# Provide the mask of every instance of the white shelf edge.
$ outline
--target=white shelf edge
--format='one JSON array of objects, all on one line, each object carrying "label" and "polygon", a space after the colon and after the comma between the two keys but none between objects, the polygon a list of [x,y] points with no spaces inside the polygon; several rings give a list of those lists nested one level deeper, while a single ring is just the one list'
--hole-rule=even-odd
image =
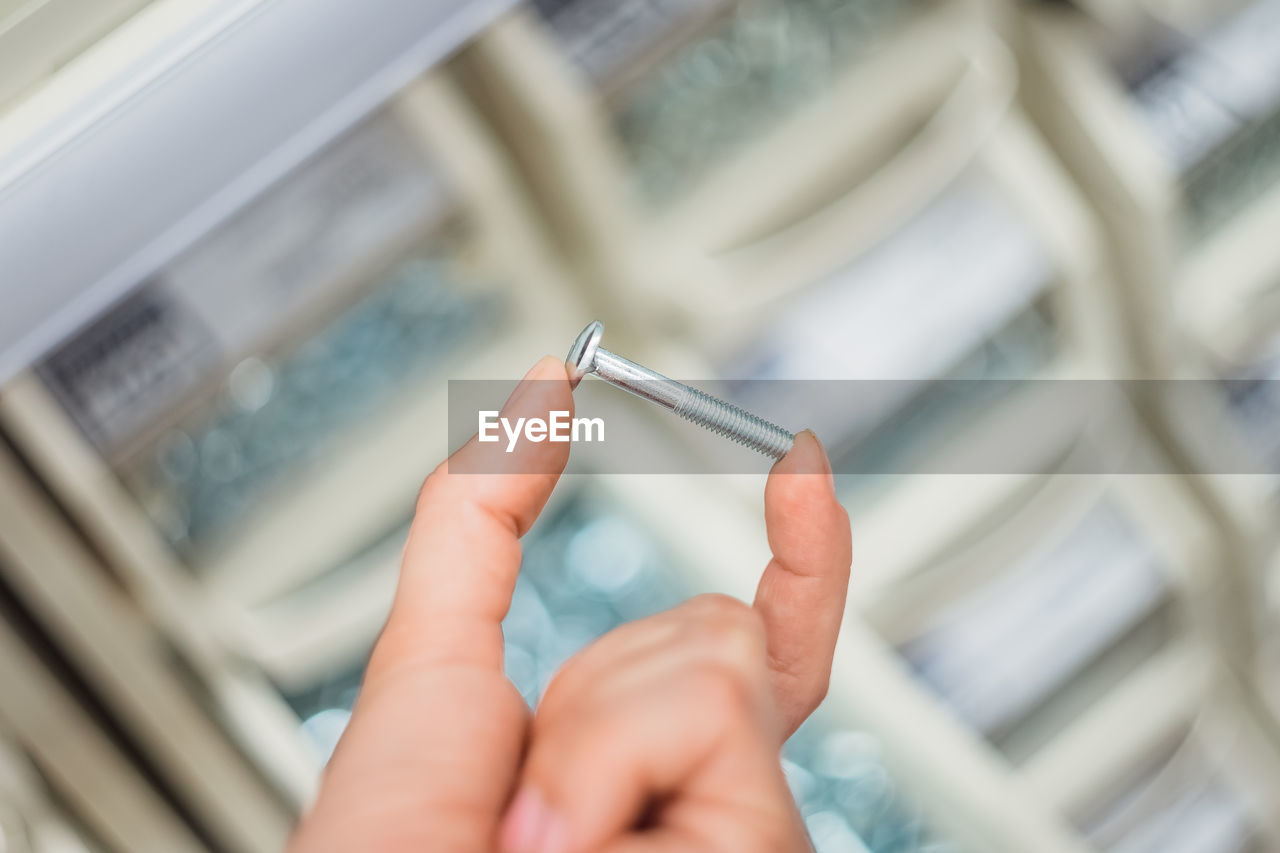
[{"label": "white shelf edge", "polygon": [[[0,164],[0,267],[6,271],[0,327],[0,383],[36,360],[301,161],[370,112],[510,6],[511,0],[406,2],[378,0],[355,4],[334,0],[258,0],[233,21],[216,20],[217,32],[135,90],[128,92],[91,126],[47,129],[9,151]],[[74,234],[75,251],[66,251],[68,236]]]}]

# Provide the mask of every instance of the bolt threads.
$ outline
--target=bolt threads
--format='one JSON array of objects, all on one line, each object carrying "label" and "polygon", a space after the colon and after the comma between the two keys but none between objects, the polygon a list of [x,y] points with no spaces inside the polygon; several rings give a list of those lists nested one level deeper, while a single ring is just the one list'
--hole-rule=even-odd
[{"label": "bolt threads", "polygon": [[781,459],[792,447],[794,440],[793,434],[774,424],[733,405],[685,385],[686,391],[674,410],[676,414],[715,433],[774,459]]}]

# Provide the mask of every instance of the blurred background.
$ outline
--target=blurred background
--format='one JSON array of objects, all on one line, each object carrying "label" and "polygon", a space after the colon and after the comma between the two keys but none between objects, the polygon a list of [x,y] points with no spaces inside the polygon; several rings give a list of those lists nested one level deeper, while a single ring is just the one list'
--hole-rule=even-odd
[{"label": "blurred background", "polygon": [[[1017,474],[840,477],[854,529],[854,584],[828,701],[785,748],[783,765],[819,852],[1252,853],[1280,850],[1280,703],[1276,665],[1280,449],[1280,1],[1276,0],[423,0],[0,0],[0,852],[279,851],[344,726],[391,596],[416,488],[446,450],[447,379],[517,379],[540,354],[562,352],[589,319],[603,319],[609,348],[682,379],[912,379],[917,390],[863,428],[822,434],[833,455],[927,461],[1038,405],[1035,382],[976,399],[932,392],[940,379],[1199,379],[1194,400],[1139,395],[1107,422],[1069,416],[1028,440],[1036,462]],[[615,625],[709,589],[749,597],[767,552],[761,521],[763,461],[756,474],[684,476],[575,471],[530,534],[506,632],[508,674],[532,703],[567,655]],[[1146,475],[1079,474],[1074,459],[1117,442],[1155,461]],[[620,399],[628,418],[650,419],[652,440],[678,450],[684,436],[666,415]],[[1227,443],[1250,455],[1256,474],[1224,476],[1198,461]]]}]

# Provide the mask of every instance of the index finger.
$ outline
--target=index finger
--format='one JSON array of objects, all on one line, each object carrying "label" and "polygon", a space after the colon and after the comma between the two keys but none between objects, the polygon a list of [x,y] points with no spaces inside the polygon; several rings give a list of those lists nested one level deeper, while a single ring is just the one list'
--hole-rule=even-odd
[{"label": "index finger", "polygon": [[773,556],[759,582],[754,605],[765,621],[767,652],[774,693],[784,723],[785,733],[788,737],[820,703],[827,691],[835,645],[844,610],[851,565],[851,533],[848,515],[836,498],[830,465],[825,452],[812,431],[798,433],[792,450],[773,467],[765,488],[765,516],[768,539]]},{"label": "index finger", "polygon": [[[370,672],[411,658],[416,665],[477,665],[501,671],[503,645],[501,623],[510,605],[521,558],[520,537],[528,530],[544,506],[569,458],[567,442],[519,442],[510,454],[478,443],[475,436],[428,476],[422,488],[404,551],[401,575],[392,610],[370,665]],[[548,418],[551,411],[573,412],[573,398],[563,362],[547,355],[532,368],[502,408],[501,418]]]}]

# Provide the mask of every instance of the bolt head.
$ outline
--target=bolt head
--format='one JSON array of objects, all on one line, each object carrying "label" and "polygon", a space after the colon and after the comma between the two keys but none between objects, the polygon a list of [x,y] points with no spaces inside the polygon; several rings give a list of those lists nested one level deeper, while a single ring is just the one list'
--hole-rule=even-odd
[{"label": "bolt head", "polygon": [[593,321],[580,333],[571,348],[565,362],[571,386],[576,387],[583,377],[594,370],[596,353],[603,335],[604,327],[600,321]]}]

